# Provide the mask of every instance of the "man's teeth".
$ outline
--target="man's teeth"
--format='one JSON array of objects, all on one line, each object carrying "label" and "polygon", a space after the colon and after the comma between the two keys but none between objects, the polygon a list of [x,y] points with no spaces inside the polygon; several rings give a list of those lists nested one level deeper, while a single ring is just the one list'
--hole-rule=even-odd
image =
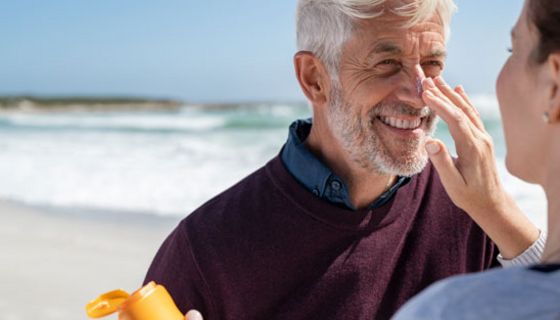
[{"label": "man's teeth", "polygon": [[400,129],[414,129],[418,128],[421,124],[422,120],[421,119],[411,120],[413,121],[398,119],[399,118],[387,117],[380,117],[380,120],[384,123],[392,127]]}]

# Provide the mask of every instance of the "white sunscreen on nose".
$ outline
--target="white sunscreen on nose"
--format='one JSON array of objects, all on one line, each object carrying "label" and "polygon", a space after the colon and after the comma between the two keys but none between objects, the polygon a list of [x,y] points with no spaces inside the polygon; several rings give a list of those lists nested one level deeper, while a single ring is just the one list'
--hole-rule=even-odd
[{"label": "white sunscreen on nose", "polygon": [[422,79],[419,77],[417,77],[416,86],[417,93],[419,97],[421,97],[423,92],[422,83]]}]

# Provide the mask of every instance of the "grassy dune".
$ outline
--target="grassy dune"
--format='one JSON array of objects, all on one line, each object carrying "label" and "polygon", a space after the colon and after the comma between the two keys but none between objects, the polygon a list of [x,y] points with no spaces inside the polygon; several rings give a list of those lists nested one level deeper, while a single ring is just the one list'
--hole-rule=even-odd
[{"label": "grassy dune", "polygon": [[29,111],[54,111],[77,110],[97,110],[101,111],[106,110],[173,110],[178,108],[184,103],[180,101],[167,99],[156,99],[129,97],[89,97],[85,96],[67,97],[48,97],[26,96],[5,96],[0,98],[0,110]]}]

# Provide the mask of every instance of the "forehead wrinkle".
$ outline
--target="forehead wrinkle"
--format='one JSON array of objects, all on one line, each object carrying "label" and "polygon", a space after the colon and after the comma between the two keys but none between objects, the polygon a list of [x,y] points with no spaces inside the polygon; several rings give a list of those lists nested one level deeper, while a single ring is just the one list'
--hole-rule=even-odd
[{"label": "forehead wrinkle", "polygon": [[[438,31],[427,28],[386,30],[385,26],[375,26],[372,28],[360,28],[354,35],[352,41],[347,44],[358,50],[351,55],[359,56],[361,60],[366,60],[376,56],[382,56],[415,57],[420,56],[421,59],[432,58],[440,58],[445,59],[447,55],[443,38]],[[366,45],[372,37],[377,37],[374,41]],[[365,22],[363,26],[368,26]]]},{"label": "forehead wrinkle", "polygon": [[[403,18],[389,14],[385,14],[378,19],[360,19],[356,21],[356,28],[353,35],[354,40],[358,41],[358,46],[361,46],[370,40],[374,40],[373,44],[367,47],[372,48],[365,51],[368,55],[385,53],[398,55],[399,54],[403,55],[407,52],[418,48],[411,44],[420,44],[419,40],[427,35],[432,39],[439,36],[444,43],[443,27],[439,21],[435,21],[436,17],[423,22],[411,27],[403,27],[401,21]],[[408,47],[412,45],[412,48]]]},{"label": "forehead wrinkle", "polygon": [[445,59],[447,56],[447,52],[446,47],[444,42],[440,40],[434,32],[429,34],[424,34],[419,42],[420,46],[420,53],[423,57],[428,58],[440,58]]}]

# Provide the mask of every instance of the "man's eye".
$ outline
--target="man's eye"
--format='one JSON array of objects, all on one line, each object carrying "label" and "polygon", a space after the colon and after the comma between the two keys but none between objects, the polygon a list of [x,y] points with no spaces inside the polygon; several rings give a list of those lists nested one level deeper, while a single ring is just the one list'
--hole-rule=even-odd
[{"label": "man's eye", "polygon": [[431,61],[428,61],[422,64],[426,67],[436,67],[443,68],[443,63],[440,61],[435,60]]},{"label": "man's eye", "polygon": [[379,65],[395,65],[400,66],[400,63],[398,61],[391,59],[386,59],[388,60],[384,60],[379,63]]},{"label": "man's eye", "polygon": [[512,47],[507,47],[506,50],[510,53],[514,52],[513,51]]},{"label": "man's eye", "polygon": [[388,59],[380,62],[375,65],[375,70],[380,73],[384,75],[389,76],[395,74],[401,70],[402,68],[402,64],[400,61],[392,59]]},{"label": "man's eye", "polygon": [[423,63],[422,62],[422,67],[426,76],[430,77],[434,77],[439,76],[442,72],[444,68],[444,63],[441,61],[437,60],[433,60],[431,61],[427,61]]}]

